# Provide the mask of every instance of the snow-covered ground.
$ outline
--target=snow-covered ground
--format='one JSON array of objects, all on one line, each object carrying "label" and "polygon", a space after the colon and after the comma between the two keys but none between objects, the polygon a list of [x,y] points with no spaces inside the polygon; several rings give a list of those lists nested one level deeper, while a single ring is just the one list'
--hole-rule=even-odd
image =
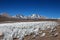
[{"label": "snow-covered ground", "polygon": [[[0,24],[0,33],[1,31],[4,35],[4,38],[1,40],[13,40],[13,38],[19,38],[19,40],[21,40],[25,37],[23,36],[30,35],[32,33],[34,33],[36,36],[39,32],[37,31],[42,30],[47,30],[49,27],[51,30],[58,25],[58,23],[53,21],[41,21],[39,22],[22,22],[10,23],[6,23]],[[45,36],[45,33],[43,33],[42,36]]]}]

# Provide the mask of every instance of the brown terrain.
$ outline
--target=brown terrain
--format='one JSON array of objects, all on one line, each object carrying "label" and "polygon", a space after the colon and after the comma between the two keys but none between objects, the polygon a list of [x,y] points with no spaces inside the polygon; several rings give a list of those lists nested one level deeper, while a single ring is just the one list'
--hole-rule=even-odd
[{"label": "brown terrain", "polygon": [[[25,36],[23,40],[60,40],[60,26],[59,24],[58,26],[54,28],[57,30],[50,32],[49,33],[50,29],[46,30],[40,30],[44,33],[45,33],[47,34],[43,37],[39,36],[42,34],[36,35],[36,37],[33,37],[33,34]],[[14,22],[19,22],[17,21],[22,22],[26,21],[24,22],[32,21],[55,21],[59,23],[60,24],[60,20],[58,19],[35,19],[37,20],[30,19],[24,20],[22,19],[10,18],[3,16],[0,15],[0,23],[6,23],[7,21]],[[1,32],[0,34],[0,38],[3,38],[3,36]],[[14,38],[14,40],[18,40],[18,38]],[[55,36],[55,33],[59,33],[57,34]]]}]

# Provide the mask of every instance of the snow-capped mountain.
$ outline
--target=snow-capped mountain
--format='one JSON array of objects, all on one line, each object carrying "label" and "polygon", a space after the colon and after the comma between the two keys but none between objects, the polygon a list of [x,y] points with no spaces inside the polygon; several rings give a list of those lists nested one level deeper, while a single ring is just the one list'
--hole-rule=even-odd
[{"label": "snow-capped mountain", "polygon": [[19,14],[15,16],[16,18],[27,19],[46,19],[46,17],[36,14],[33,14],[29,16],[19,15]]},{"label": "snow-capped mountain", "polygon": [[32,14],[31,17],[40,17],[40,15],[36,14]]},{"label": "snow-capped mountain", "polygon": [[36,14],[31,14],[33,15],[26,16],[19,14],[12,16],[10,16],[6,14],[2,15],[0,15],[0,20],[3,21],[16,21],[27,20],[35,20],[42,19],[46,19],[46,17]]},{"label": "snow-capped mountain", "polygon": [[36,19],[34,18],[39,19],[45,19],[45,17],[37,14],[32,14],[31,17],[32,19]]},{"label": "snow-capped mountain", "polygon": [[25,16],[18,14],[15,16],[18,18],[23,18]]},{"label": "snow-capped mountain", "polygon": [[36,14],[32,14],[31,17],[31,19],[46,19],[47,17]]},{"label": "snow-capped mountain", "polygon": [[22,19],[26,17],[23,15],[18,14],[13,16],[11,17],[13,18],[15,18]]}]

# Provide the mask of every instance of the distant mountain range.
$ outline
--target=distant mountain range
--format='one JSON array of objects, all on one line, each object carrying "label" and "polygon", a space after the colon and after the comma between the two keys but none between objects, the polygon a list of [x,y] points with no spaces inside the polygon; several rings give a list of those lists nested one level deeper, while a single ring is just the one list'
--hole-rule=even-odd
[{"label": "distant mountain range", "polygon": [[33,14],[29,16],[26,16],[18,14],[19,15],[13,16],[11,17],[15,18],[24,19],[46,19],[48,18],[37,14]]},{"label": "distant mountain range", "polygon": [[7,14],[0,14],[0,22],[1,22],[5,21],[3,22],[8,21],[15,21],[13,22],[18,21],[22,21],[20,22],[27,21],[25,22],[32,21],[46,21],[53,20],[51,21],[56,20],[58,19],[52,19],[51,17],[51,19],[44,16],[39,15],[37,14],[33,14],[29,16],[26,16],[18,14],[14,16],[10,16]]}]

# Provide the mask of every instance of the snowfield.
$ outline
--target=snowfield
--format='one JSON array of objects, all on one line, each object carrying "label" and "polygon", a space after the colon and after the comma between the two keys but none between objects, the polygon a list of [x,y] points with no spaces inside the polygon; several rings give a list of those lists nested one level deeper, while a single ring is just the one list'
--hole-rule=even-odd
[{"label": "snowfield", "polygon": [[[10,23],[4,23],[0,24],[0,33],[1,31],[4,35],[4,38],[1,40],[13,40],[13,38],[19,38],[19,40],[21,40],[25,37],[23,36],[30,35],[32,33],[34,33],[34,35],[38,35],[39,34],[39,30],[47,30],[49,27],[52,31],[54,27],[55,28],[58,24],[57,22],[51,21],[41,21],[39,22],[22,22]],[[44,32],[41,36],[41,37],[45,36],[45,34]],[[40,31],[40,33],[41,33],[41,32]]]}]

